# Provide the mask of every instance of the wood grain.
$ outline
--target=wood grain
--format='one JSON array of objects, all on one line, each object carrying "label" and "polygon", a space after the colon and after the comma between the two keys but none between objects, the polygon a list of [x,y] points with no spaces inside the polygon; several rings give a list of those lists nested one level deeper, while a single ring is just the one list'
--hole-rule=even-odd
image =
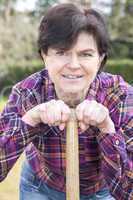
[{"label": "wood grain", "polygon": [[67,125],[66,146],[66,199],[69,200],[78,200],[80,199],[79,188],[80,188],[79,183],[79,149],[78,138],[78,134],[77,123],[74,109],[71,109],[71,116],[69,121]]}]

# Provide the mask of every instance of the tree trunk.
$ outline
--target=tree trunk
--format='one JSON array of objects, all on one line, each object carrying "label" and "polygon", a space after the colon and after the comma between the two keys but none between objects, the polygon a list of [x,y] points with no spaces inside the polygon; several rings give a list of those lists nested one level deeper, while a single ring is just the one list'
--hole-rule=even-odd
[{"label": "tree trunk", "polygon": [[11,8],[12,10],[11,4],[11,0],[6,0],[4,4],[4,18],[6,22],[9,22],[11,13]]}]

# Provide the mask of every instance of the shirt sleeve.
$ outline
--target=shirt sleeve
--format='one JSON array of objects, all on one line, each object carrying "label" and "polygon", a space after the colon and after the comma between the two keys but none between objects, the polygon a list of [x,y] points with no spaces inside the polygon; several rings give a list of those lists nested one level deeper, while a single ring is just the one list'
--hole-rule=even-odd
[{"label": "shirt sleeve", "polygon": [[27,145],[36,137],[36,133],[38,132],[38,127],[33,127],[27,124],[21,120],[22,116],[22,110],[21,91],[16,87],[14,87],[7,103],[3,111],[0,115],[0,181],[2,181],[7,175],[9,171],[24,150]]},{"label": "shirt sleeve", "polygon": [[105,134],[99,133],[98,138],[98,140],[102,154],[103,159],[102,162],[102,170],[106,181],[112,194],[115,198],[115,199],[122,200],[133,200],[133,88],[132,91],[125,99],[125,100],[116,105],[116,106],[118,110],[117,115],[119,123],[119,127],[115,133],[107,133]]}]

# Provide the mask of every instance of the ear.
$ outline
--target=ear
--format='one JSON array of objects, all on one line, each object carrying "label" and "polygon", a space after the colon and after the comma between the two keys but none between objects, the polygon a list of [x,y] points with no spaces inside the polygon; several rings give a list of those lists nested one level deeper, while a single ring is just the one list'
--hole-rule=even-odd
[{"label": "ear", "polygon": [[99,56],[99,67],[100,67],[103,60],[105,56],[105,54],[103,54]]},{"label": "ear", "polygon": [[105,56],[105,53],[103,53],[100,57],[100,62],[101,64]]},{"label": "ear", "polygon": [[45,68],[47,68],[46,65],[46,54],[41,50],[40,54],[43,61],[45,65]]},{"label": "ear", "polygon": [[43,60],[44,62],[46,57],[46,56],[44,52],[41,50],[40,54]]}]

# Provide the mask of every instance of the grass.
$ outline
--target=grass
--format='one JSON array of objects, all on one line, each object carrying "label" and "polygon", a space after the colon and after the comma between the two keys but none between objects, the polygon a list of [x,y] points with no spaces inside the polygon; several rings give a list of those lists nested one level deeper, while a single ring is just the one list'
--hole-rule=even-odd
[{"label": "grass", "polygon": [[13,199],[14,200],[18,200],[19,198],[19,191],[18,193],[19,185],[20,173],[22,160],[24,159],[24,155],[22,155],[16,163],[15,165],[9,173],[7,177],[4,181],[0,183],[0,200],[9,200]]},{"label": "grass", "polygon": [[[7,177],[4,181],[0,183],[0,200],[9,200],[13,199],[14,200],[18,200],[19,198],[18,187],[19,189],[19,180],[20,176],[21,164],[24,158],[24,155],[21,155],[21,156],[12,169],[9,173]],[[4,100],[6,99],[1,99],[0,102],[0,111],[2,111],[2,109],[4,106],[6,101]]]},{"label": "grass", "polygon": [[6,102],[6,98],[0,98],[0,112],[1,112]]}]

